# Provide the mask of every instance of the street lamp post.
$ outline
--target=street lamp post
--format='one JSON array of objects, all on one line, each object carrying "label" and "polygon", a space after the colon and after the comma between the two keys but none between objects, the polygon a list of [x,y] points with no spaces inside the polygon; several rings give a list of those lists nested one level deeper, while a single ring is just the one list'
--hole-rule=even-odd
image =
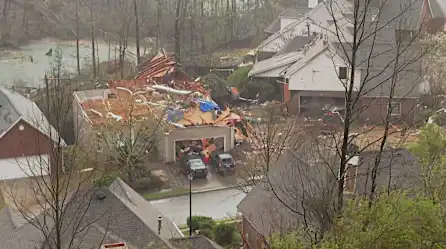
[{"label": "street lamp post", "polygon": [[192,184],[193,176],[191,172],[188,176],[189,182],[189,234],[191,238],[192,236]]}]

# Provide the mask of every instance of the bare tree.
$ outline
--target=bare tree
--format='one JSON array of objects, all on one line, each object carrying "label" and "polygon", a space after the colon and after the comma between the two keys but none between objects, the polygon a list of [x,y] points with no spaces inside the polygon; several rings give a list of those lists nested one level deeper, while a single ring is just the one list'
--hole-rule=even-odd
[{"label": "bare tree", "polygon": [[[45,80],[44,97],[44,104],[47,113],[51,113],[51,124],[43,115],[35,104],[21,103],[27,108],[25,121],[29,123],[22,123],[23,130],[30,129],[29,137],[22,137],[18,149],[34,148],[33,156],[16,158],[17,164],[22,170],[25,178],[17,180],[3,182],[3,188],[6,193],[5,197],[10,207],[10,211],[16,222],[23,223],[28,223],[40,232],[40,239],[34,243],[42,243],[38,247],[55,249],[70,248],[79,248],[89,226],[98,220],[90,220],[85,217],[96,189],[96,181],[101,181],[102,170],[92,153],[76,145],[68,146],[60,135],[72,127],[66,127],[66,120],[71,118],[71,92],[76,86],[75,82],[70,80],[69,73],[63,69],[61,50],[57,49],[54,54],[54,60]],[[105,210],[103,218],[107,219],[109,213]],[[28,138],[33,142],[29,143]],[[36,127],[33,131],[31,127]]]},{"label": "bare tree", "polygon": [[424,38],[423,42],[424,48],[427,48],[427,53],[423,67],[427,76],[426,79],[428,83],[425,87],[427,95],[431,98],[426,104],[430,107],[435,111],[439,109],[443,106],[443,96],[445,92],[446,72],[445,68],[446,62],[445,63],[446,45],[446,36],[442,33],[434,35],[430,35]]},{"label": "bare tree", "polygon": [[[418,87],[422,79],[421,70],[421,58],[424,53],[419,47],[420,26],[410,18],[419,4],[418,0],[408,0],[397,3],[392,1],[354,1],[348,9],[335,0],[324,3],[333,21],[333,25],[327,29],[327,42],[335,45],[331,53],[333,58],[340,56],[346,62],[348,69],[348,78],[342,77],[336,63],[332,63],[344,88],[345,112],[343,116],[342,135],[338,143],[339,147],[338,154],[340,158],[339,171],[339,176],[345,176],[350,158],[348,154],[348,146],[352,141],[351,134],[354,129],[354,122],[367,120],[367,112],[372,110],[378,101],[384,106],[380,120],[373,120],[377,124],[363,130],[362,134],[366,134],[376,131],[378,127],[382,128],[380,133],[368,144],[359,146],[361,151],[374,146],[380,151],[375,158],[375,166],[371,170],[371,187],[369,195],[369,205],[371,205],[377,193],[376,176],[382,153],[388,146],[388,139],[394,123],[404,123],[410,112],[402,113],[402,105],[407,104],[406,108],[413,111],[416,107],[416,103],[408,104],[404,102],[407,97],[419,96]],[[342,210],[344,197],[345,177],[338,177],[338,213]],[[380,65],[373,62],[383,58],[384,65]],[[370,103],[360,103],[366,99],[369,99]],[[397,111],[401,112],[395,115]]]},{"label": "bare tree", "polygon": [[[158,153],[158,145],[162,138],[162,131],[164,127],[164,108],[159,106],[154,106],[146,102],[139,104],[135,103],[134,94],[129,90],[128,95],[121,100],[128,110],[126,114],[127,119],[124,124],[120,121],[109,121],[101,132],[101,143],[104,148],[104,153],[110,162],[114,165],[119,165],[120,170],[126,174],[128,182],[133,185],[139,180],[150,174],[150,170],[147,166],[149,162],[153,162]],[[140,116],[141,111],[146,111],[145,116]]]},{"label": "bare tree", "polygon": [[[264,164],[266,173],[263,181],[272,197],[302,222],[298,224],[289,224],[289,227],[304,231],[310,234],[311,243],[317,243],[331,225],[334,215],[342,216],[345,196],[354,197],[359,194],[365,197],[370,208],[382,190],[394,188],[395,176],[389,173],[385,185],[380,177],[381,170],[392,171],[393,154],[411,137],[409,132],[417,123],[414,113],[417,108],[420,84],[423,80],[421,61],[426,52],[420,45],[421,28],[418,21],[413,21],[412,15],[420,15],[415,10],[419,4],[418,0],[396,1],[375,1],[369,0],[348,2],[332,0],[322,3],[331,18],[327,23],[316,20],[310,24],[318,27],[322,30],[318,37],[319,42],[310,46],[314,54],[308,50],[303,53],[302,64],[311,60],[313,56],[322,53],[329,57],[332,63],[332,68],[338,79],[333,79],[330,91],[338,89],[339,97],[323,96],[328,93],[320,93],[320,97],[306,96],[300,91],[301,98],[307,99],[314,104],[307,108],[314,111],[330,113],[340,121],[330,134],[314,134],[306,125],[310,124],[310,113],[301,113],[308,116],[292,123],[302,131],[304,136],[294,136],[298,141],[280,139],[277,135],[280,124],[268,125],[274,129],[263,129],[265,133],[254,133],[253,137],[258,136],[257,143],[266,148],[274,148],[277,139],[293,151],[299,151],[296,156],[304,163],[311,165],[304,170],[294,166],[282,174],[282,179],[277,179],[278,171],[272,171],[270,161],[261,156],[261,160],[253,160],[255,164]],[[290,189],[290,185],[279,184],[289,175],[295,179],[299,179],[297,184],[310,181],[313,172],[323,171],[324,180],[319,183],[315,182],[321,193],[326,193],[316,201],[311,189],[315,185],[299,186],[299,191]],[[367,163],[362,162],[358,165],[353,161],[367,153],[374,156],[367,158]],[[351,186],[347,184],[352,177],[365,179],[365,182],[356,183]],[[266,149],[258,154],[271,155],[270,149]],[[274,163],[279,167],[286,168],[287,163]],[[307,143],[304,150],[299,150],[301,143]],[[284,134],[290,134],[291,129],[285,129]],[[364,191],[355,190],[361,184]],[[336,190],[331,192],[322,191],[329,188]],[[364,230],[368,221],[364,220]],[[301,100],[300,109],[304,107]],[[271,145],[264,146],[265,142]],[[293,80],[290,75],[289,82]],[[386,164],[386,169],[381,168]]]},{"label": "bare tree", "polygon": [[92,55],[93,74],[93,77],[96,78],[97,74],[97,70],[96,65],[97,67],[96,57],[96,53],[95,46],[96,48],[95,39],[94,21],[93,18],[93,1],[90,1],[90,5],[89,7],[90,13],[90,17],[91,35]]},{"label": "bare tree", "polygon": [[79,48],[80,36],[79,31],[80,33],[79,22],[79,5],[78,0],[76,0],[76,9],[75,7],[76,15],[76,52],[77,68],[77,72],[79,76],[81,74],[80,67],[80,52]]},{"label": "bare tree", "polygon": [[133,2],[134,9],[135,23],[136,41],[136,50],[137,64],[141,63],[140,62],[140,40],[139,29],[140,31],[139,16],[138,12],[137,1],[135,0]]},{"label": "bare tree", "polygon": [[180,63],[181,57],[181,44],[182,26],[181,24],[183,20],[184,21],[182,17],[183,17],[184,13],[184,0],[177,0],[176,3],[175,22],[175,48],[176,60],[179,64]]},{"label": "bare tree", "polygon": [[162,0],[157,0],[157,35],[156,46],[156,50],[157,50],[161,47],[163,35],[163,27],[162,23],[163,9]]},{"label": "bare tree", "polygon": [[243,164],[239,169],[237,176],[243,180],[240,186],[244,192],[249,192],[249,186],[254,185],[262,177],[268,174],[274,167],[282,154],[284,150],[295,147],[300,130],[300,126],[297,119],[293,118],[285,119],[282,115],[281,110],[276,106],[270,106],[255,112],[250,118],[245,118],[243,124],[245,132],[247,136],[247,145],[242,145],[241,148],[236,150],[236,159],[241,159]]}]

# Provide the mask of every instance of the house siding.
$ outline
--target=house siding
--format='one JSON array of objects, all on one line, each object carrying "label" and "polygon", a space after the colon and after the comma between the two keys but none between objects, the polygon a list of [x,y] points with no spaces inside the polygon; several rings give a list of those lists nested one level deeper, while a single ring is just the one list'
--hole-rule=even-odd
[{"label": "house siding", "polygon": [[440,32],[446,31],[445,30],[446,18],[432,18],[434,19],[430,19],[427,25],[427,27],[428,33],[433,34]]},{"label": "house siding", "polygon": [[[307,63],[298,71],[289,77],[290,90],[311,91],[345,91],[345,87],[338,78],[338,67],[348,67],[346,63],[338,57],[334,58],[335,59],[330,58],[323,52]],[[355,77],[355,87],[359,88],[361,76],[360,70],[356,70]]]},{"label": "house siding", "polygon": [[[29,156],[45,154],[51,154],[53,146],[53,143],[50,138],[43,134],[27,123],[23,121],[20,121],[1,138],[0,139],[0,159],[14,158],[17,157]],[[21,132],[19,129],[20,124],[24,126],[24,128]]]},{"label": "house siding", "polygon": [[243,244],[244,248],[249,249],[260,249],[265,248],[264,240],[262,235],[257,231],[249,221],[249,220],[244,217],[242,219],[242,233],[244,245]]},{"label": "house siding", "polygon": [[[300,97],[305,97],[303,96],[310,97],[308,96],[317,97],[337,98],[342,99],[340,98],[345,98],[345,93],[340,91],[300,91],[292,90],[290,96],[291,94],[291,99],[288,103],[287,107],[290,114],[296,115],[300,115]],[[321,103],[321,107],[322,109],[324,103]]]},{"label": "house siding", "polygon": [[[63,166],[63,161],[62,157],[58,157],[58,151],[54,147],[54,141],[24,121],[20,121],[10,129],[0,140],[0,159],[16,158],[23,157],[45,155],[49,155],[52,171],[53,173],[56,165]],[[20,125],[24,126],[23,131],[19,130]]]},{"label": "house siding", "polygon": [[446,31],[446,18],[442,17],[438,18],[433,18],[431,13],[430,10],[429,4],[429,0],[424,0],[420,15],[420,26],[424,35],[425,33],[434,34],[438,32],[445,31]]},{"label": "house siding", "polygon": [[433,19],[432,18],[432,16],[430,12],[428,0],[424,0],[420,15],[419,25],[421,29],[422,33],[426,33],[428,30],[428,26],[429,20]]},{"label": "house siding", "polygon": [[[363,97],[359,99],[358,104],[362,109],[359,113],[359,119],[360,123],[369,124],[378,124],[384,122],[386,117],[389,99],[387,98]],[[415,122],[417,110],[418,99],[394,99],[394,101],[399,101],[401,104],[401,115],[391,116],[391,121],[398,123],[404,123],[411,124]]]},{"label": "house siding", "polygon": [[[388,98],[361,97],[357,103],[357,107],[362,109],[359,113],[359,122],[362,124],[378,124],[383,122],[386,116],[388,104]],[[344,93],[342,92],[312,91],[314,92],[306,91],[291,91],[291,100],[287,103],[288,113],[295,115],[300,115],[300,96],[320,96],[337,98],[336,97],[342,98]],[[416,119],[418,99],[414,98],[409,99],[395,99],[393,100],[401,102],[401,115],[396,115],[391,117],[391,120],[396,123],[403,123],[412,124],[417,121]]]}]

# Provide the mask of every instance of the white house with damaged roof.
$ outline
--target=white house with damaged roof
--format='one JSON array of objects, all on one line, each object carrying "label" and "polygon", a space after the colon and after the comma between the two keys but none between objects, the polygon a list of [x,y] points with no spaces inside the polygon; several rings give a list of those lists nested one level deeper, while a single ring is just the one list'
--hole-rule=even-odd
[{"label": "white house with damaged roof", "polygon": [[[308,5],[307,12],[301,11],[298,12],[297,18],[284,18],[283,16],[279,16],[266,30],[276,30],[273,34],[263,41],[255,50],[259,52],[277,53],[285,46],[296,37],[301,36],[313,36],[317,34],[324,33],[333,19],[333,15],[338,15],[337,19],[341,19],[342,16],[349,13],[350,4],[344,0],[335,0],[336,2],[332,11],[328,9],[324,1],[309,0]],[[278,29],[272,29],[273,25],[281,27]],[[276,24],[280,22],[280,26]]]},{"label": "white house with damaged roof", "polygon": [[[365,30],[365,37],[372,37],[363,40],[356,54],[355,66],[351,65],[351,42],[353,38],[353,28],[345,18],[336,23],[329,26],[327,34],[320,34],[300,49],[284,51],[269,59],[257,62],[249,73],[253,81],[260,83],[265,79],[282,83],[283,97],[290,113],[306,116],[319,116],[321,112],[329,108],[344,109],[346,86],[349,86],[352,66],[355,68],[353,85],[354,97],[358,97],[355,107],[361,109],[358,117],[360,121],[376,123],[383,121],[389,111],[394,122],[402,122],[411,123],[415,121],[418,101],[419,96],[424,93],[425,80],[422,74],[421,59],[421,48],[414,42],[398,47],[399,42],[410,37],[402,36],[402,31],[411,30],[417,28],[412,26],[404,27],[388,25],[379,28],[379,31],[369,35],[370,30]],[[397,3],[391,2],[381,12],[380,20],[390,20],[400,12],[391,7]],[[420,14],[421,4],[413,5],[414,10],[407,13],[405,19],[412,18],[416,24]],[[370,15],[370,19],[364,26],[374,25],[374,17]],[[340,38],[334,35],[335,27],[342,34]]]},{"label": "white house with damaged roof", "polygon": [[324,0],[303,0],[294,4],[294,8],[289,8],[280,13],[278,17],[269,25],[264,29],[265,33],[271,35],[283,29],[290,24],[295,21],[301,18],[308,12],[314,8],[320,3]]}]

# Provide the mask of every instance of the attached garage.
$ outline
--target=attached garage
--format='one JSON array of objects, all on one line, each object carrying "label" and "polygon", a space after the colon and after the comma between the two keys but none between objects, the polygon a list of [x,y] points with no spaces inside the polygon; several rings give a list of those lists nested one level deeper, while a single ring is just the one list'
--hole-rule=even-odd
[{"label": "attached garage", "polygon": [[0,180],[16,179],[20,178],[24,178],[32,176],[36,176],[47,175],[49,174],[50,162],[48,155],[41,155],[39,156],[33,156],[13,158],[4,159],[0,159]]},{"label": "attached garage", "polygon": [[175,143],[179,141],[192,140],[200,140],[204,138],[217,138],[222,137],[224,140],[224,150],[226,151],[234,148],[235,142],[235,131],[233,128],[224,126],[221,127],[217,126],[199,126],[197,127],[179,128],[174,130],[166,135],[164,142],[164,149],[163,147],[164,157],[166,162],[174,162],[176,153],[175,148]]}]

